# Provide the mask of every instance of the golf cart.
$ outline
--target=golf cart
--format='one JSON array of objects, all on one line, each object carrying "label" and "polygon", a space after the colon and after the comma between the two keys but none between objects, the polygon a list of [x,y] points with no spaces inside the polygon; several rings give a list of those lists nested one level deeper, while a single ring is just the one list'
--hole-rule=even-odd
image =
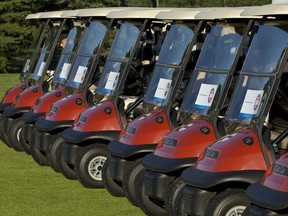
[{"label": "golf cart", "polygon": [[107,19],[106,16],[110,11],[116,9],[108,8],[99,8],[95,9],[80,10],[77,16],[84,17],[88,16],[92,19],[86,23],[86,27],[74,61],[71,69],[70,75],[65,87],[65,92],[69,95],[53,103],[49,109],[42,118],[37,119],[34,125],[35,129],[32,130],[30,138],[30,149],[33,159],[40,165],[49,165],[51,160],[46,155],[46,150],[54,143],[62,142],[61,134],[63,130],[72,126],[74,121],[80,113],[89,107],[98,102],[89,88],[92,83],[98,85],[94,82],[99,79],[100,74],[99,67],[99,63],[103,50],[104,44],[107,40],[109,33],[113,33],[116,22],[112,19]]},{"label": "golf cart", "polygon": [[205,20],[206,19],[214,20],[209,26],[204,44],[197,62],[186,94],[181,105],[178,117],[183,124],[165,136],[159,143],[155,151],[149,154],[143,158],[142,165],[147,170],[143,172],[143,178],[133,186],[138,189],[137,197],[139,197],[141,209],[147,214],[156,215],[179,215],[180,213],[175,204],[180,192],[184,185],[180,178],[182,172],[187,168],[194,166],[199,154],[210,144],[225,135],[223,120],[222,118],[232,94],[233,89],[244,60],[250,39],[248,34],[252,29],[254,21],[249,18],[239,18],[244,8],[219,8],[212,11],[204,11],[196,15],[196,18]]},{"label": "golf cart", "polygon": [[22,124],[21,117],[25,112],[29,111],[30,107],[34,105],[35,101],[42,95],[46,93],[49,89],[50,85],[53,75],[51,73],[46,79],[46,72],[49,70],[54,70],[53,64],[49,64],[52,62],[52,57],[54,56],[54,61],[58,61],[59,57],[57,54],[56,47],[59,40],[64,31],[68,28],[67,23],[67,19],[62,15],[65,11],[56,11],[54,12],[48,12],[40,14],[40,19],[48,19],[49,23],[44,30],[41,42],[41,49],[38,54],[33,73],[31,80],[31,86],[19,94],[17,96],[15,101],[11,105],[4,108],[0,129],[1,137],[3,142],[9,146],[13,147],[17,151],[22,151],[23,149],[19,142],[19,127],[17,127],[16,134],[14,132],[12,137],[11,129],[14,129],[16,124]]},{"label": "golf cart", "polygon": [[[185,185],[182,191],[182,199],[178,200],[178,204],[185,214],[192,215],[241,215],[246,207],[251,203],[245,192],[248,186],[260,180],[266,171],[275,160],[275,153],[271,143],[271,134],[280,133],[277,131],[273,131],[268,127],[267,120],[268,113],[274,113],[271,109],[272,102],[276,103],[275,94],[285,97],[280,90],[287,82],[287,69],[286,67],[288,55],[288,35],[287,28],[288,24],[285,17],[287,13],[287,5],[267,5],[259,7],[245,9],[242,15],[263,16],[263,18],[253,29],[252,34],[254,34],[251,44],[237,82],[235,89],[226,113],[224,123],[227,134],[206,148],[199,156],[195,166],[184,170],[181,177]],[[273,123],[272,115],[269,115],[269,124]],[[268,20],[268,16],[274,18]]]},{"label": "golf cart", "polygon": [[[143,67],[134,67],[133,64],[137,59],[141,62],[149,60],[154,66],[155,57],[153,54],[151,39],[156,35],[152,32],[164,24],[160,21],[155,22],[155,16],[159,11],[168,10],[166,9],[141,8],[141,9],[122,10],[109,13],[107,18],[119,19],[118,30],[111,48],[98,86],[95,93],[99,97],[104,97],[104,100],[81,113],[78,119],[74,122],[73,127],[65,130],[62,135],[64,142],[63,147],[59,145],[58,153],[62,151],[61,156],[57,156],[57,150],[54,149],[53,156],[60,166],[61,172],[68,178],[77,178],[83,186],[90,188],[96,188],[103,187],[102,176],[102,167],[107,157],[110,155],[107,149],[107,144],[113,140],[118,138],[121,132],[126,128],[128,121],[133,119],[138,115],[142,114],[141,103],[143,99],[143,94],[149,79],[151,71],[147,70]],[[140,44],[150,46],[145,49],[151,55],[144,55],[151,57],[143,59],[143,55],[139,59],[139,52],[143,53]],[[134,96],[135,99],[127,106],[126,97]],[[133,111],[133,117],[130,116]],[[146,74],[142,74],[145,70]]]},{"label": "golf cart", "polygon": [[246,208],[242,215],[245,216],[279,216],[283,215],[283,216],[288,214],[288,202],[287,204],[288,197],[287,182],[288,184],[287,172],[288,154],[285,154],[276,161],[274,163],[266,172],[261,181],[255,183],[248,187],[246,193],[252,202],[252,204]]},{"label": "golf cart", "polygon": [[156,17],[161,20],[167,20],[172,23],[167,28],[167,34],[160,52],[159,58],[155,66],[150,83],[144,96],[143,105],[147,112],[143,115],[129,123],[125,131],[121,134],[119,138],[109,143],[108,148],[111,155],[106,162],[103,171],[103,177],[106,189],[113,195],[118,196],[125,195],[132,204],[138,206],[136,192],[139,188],[135,188],[135,183],[139,181],[139,177],[142,171],[141,161],[144,156],[154,151],[157,144],[163,136],[179,125],[176,119],[177,115],[177,110],[181,103],[186,87],[199,55],[204,38],[203,31],[207,22],[195,19],[195,15],[201,10],[188,9],[184,10],[174,9],[174,10],[159,13]]},{"label": "golf cart", "polygon": [[[84,9],[75,11],[75,17],[77,17],[74,21],[74,27],[70,32],[67,39],[69,49],[64,48],[62,55],[57,68],[62,74],[59,75],[58,80],[62,84],[52,91],[40,97],[29,111],[22,116],[22,120],[25,122],[22,126],[22,130],[20,134],[20,142],[27,154],[30,154],[31,150],[30,142],[31,136],[35,130],[35,123],[37,119],[45,116],[50,110],[52,104],[72,94],[78,90],[81,91],[82,85],[75,87],[73,83],[79,67],[84,65],[81,58],[85,59],[85,55],[93,55],[94,50],[92,48],[88,49],[89,46],[98,46],[100,42],[104,43],[103,39],[104,35],[99,33],[99,38],[97,37],[93,38],[94,31],[102,24],[96,20],[104,16],[110,9],[104,8],[106,9]],[[91,69],[92,79],[87,79],[85,85],[89,86],[94,85],[99,76],[99,69],[95,73]],[[100,52],[97,52],[93,58],[99,58]],[[82,44],[80,49],[80,45],[83,40],[87,42]],[[102,32],[100,26],[98,31]],[[69,38],[70,33],[73,38]],[[77,60],[74,64],[76,57],[77,55]],[[87,33],[84,34],[84,29]],[[104,10],[107,12],[103,14]],[[87,28],[88,25],[92,25],[91,26]]]},{"label": "golf cart", "polygon": [[39,19],[42,13],[38,13],[36,14],[30,14],[26,16],[26,20],[33,20],[33,21],[37,20],[36,23],[36,29],[33,36],[32,41],[29,48],[28,53],[27,59],[20,75],[20,83],[15,86],[12,87],[7,90],[1,100],[0,105],[0,122],[1,120],[4,107],[5,107],[12,104],[15,100],[17,95],[28,87],[29,87],[30,83],[30,76],[31,72],[34,67],[36,59],[37,53],[39,53],[39,49],[42,41],[44,37],[43,38],[43,33],[47,26],[49,22],[49,19],[45,22],[43,22]]}]

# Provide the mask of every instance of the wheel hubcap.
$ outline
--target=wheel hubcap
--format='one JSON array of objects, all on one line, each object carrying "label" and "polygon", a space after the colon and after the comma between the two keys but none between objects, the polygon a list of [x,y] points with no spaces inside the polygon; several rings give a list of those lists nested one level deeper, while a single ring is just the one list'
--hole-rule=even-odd
[{"label": "wheel hubcap", "polygon": [[102,179],[102,172],[103,166],[107,158],[103,156],[96,156],[98,157],[94,157],[89,163],[88,168],[88,172],[91,177],[92,178],[97,181],[101,181]]},{"label": "wheel hubcap", "polygon": [[230,209],[225,215],[226,216],[241,216],[244,211],[246,207],[247,206],[239,205],[237,206],[236,206]]}]

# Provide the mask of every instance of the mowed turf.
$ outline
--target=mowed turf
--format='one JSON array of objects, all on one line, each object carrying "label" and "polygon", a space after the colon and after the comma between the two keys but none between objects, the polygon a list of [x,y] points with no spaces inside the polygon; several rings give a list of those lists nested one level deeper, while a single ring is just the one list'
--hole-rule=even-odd
[{"label": "mowed turf", "polygon": [[[23,152],[17,152],[0,142],[0,215],[11,216],[18,215],[32,216],[36,215],[51,216],[65,215],[78,216],[122,215],[144,215],[139,208],[132,206],[126,198],[113,197],[104,189],[89,189],[85,188],[76,180],[68,180],[62,175],[54,171],[49,167],[43,167],[38,165],[30,156]],[[11,86],[18,82],[18,75],[12,74],[0,74],[0,96],[2,97],[5,91]]]}]

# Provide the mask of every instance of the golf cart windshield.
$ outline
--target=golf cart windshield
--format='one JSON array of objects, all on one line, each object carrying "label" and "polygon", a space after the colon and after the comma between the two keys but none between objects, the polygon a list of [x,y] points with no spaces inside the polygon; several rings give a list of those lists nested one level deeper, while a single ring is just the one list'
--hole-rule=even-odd
[{"label": "golf cart windshield", "polygon": [[50,52],[53,46],[53,43],[57,35],[60,26],[56,25],[51,27],[47,27],[45,34],[45,38],[43,44],[42,44],[40,53],[35,67],[33,73],[32,81],[35,83],[38,81],[40,81],[45,74],[44,75],[44,70],[46,66]]},{"label": "golf cart windshield", "polygon": [[124,77],[123,74],[127,65],[128,60],[132,54],[134,48],[136,44],[138,38],[140,34],[140,31],[137,26],[129,23],[122,23],[118,31],[117,32],[111,48],[102,73],[101,78],[97,87],[96,94],[108,97],[113,95],[119,84]]},{"label": "golf cart windshield", "polygon": [[178,78],[183,60],[187,49],[193,38],[194,32],[192,28],[188,26],[184,25],[175,25],[170,26],[159,54],[159,58],[154,68],[153,73],[148,88],[144,97],[144,103],[148,104],[151,106],[161,106],[166,105],[171,100],[171,96],[174,89],[175,82]]},{"label": "golf cart windshield", "polygon": [[208,33],[202,49],[194,72],[190,81],[188,90],[181,107],[181,114],[182,120],[194,116],[209,116],[217,106],[221,97],[223,88],[226,83],[229,71],[234,63],[241,41],[244,25],[238,30],[240,32],[235,31],[235,27],[231,25],[224,26],[212,26],[210,32]]},{"label": "golf cart windshield", "polygon": [[70,71],[71,64],[75,53],[78,46],[80,36],[82,32],[83,28],[78,26],[75,26],[70,30],[64,47],[59,61],[53,76],[52,83],[52,87],[58,87],[55,85],[60,84],[65,84]]},{"label": "golf cart windshield", "polygon": [[235,56],[237,52],[239,47],[243,29],[243,25],[239,27],[240,26],[233,26],[232,24],[228,25],[211,26],[208,31],[209,31],[199,57],[196,67],[206,70],[221,71],[226,71],[230,70],[231,66],[232,66],[235,59]]},{"label": "golf cart windshield", "polygon": [[[231,129],[227,130],[232,130],[239,124],[249,125],[250,124],[257,124],[262,115],[265,108],[274,84],[275,78],[275,74],[280,64],[286,49],[288,41],[288,28],[287,24],[274,24],[272,25],[259,25],[249,49],[247,56],[242,69],[243,73],[240,77],[226,115],[226,119],[230,124]],[[277,44],[273,42],[277,40]]]},{"label": "golf cart windshield", "polygon": [[[39,52],[38,47],[39,40],[41,40],[41,34],[44,29],[46,25],[46,22],[39,22],[37,28],[34,33],[33,38],[28,51],[28,55],[26,61],[22,70],[22,72],[20,75],[20,79],[22,80],[28,77],[29,75],[30,70],[32,58]],[[33,69],[32,67],[31,69]]]},{"label": "golf cart windshield", "polygon": [[[67,82],[67,86],[73,89],[79,89],[83,84],[84,86],[88,76],[87,71],[92,65],[98,53],[102,43],[104,39],[108,29],[103,23],[95,21],[91,21],[86,27],[85,34],[83,38],[75,60],[73,65]],[[95,73],[92,70],[91,73]]]}]

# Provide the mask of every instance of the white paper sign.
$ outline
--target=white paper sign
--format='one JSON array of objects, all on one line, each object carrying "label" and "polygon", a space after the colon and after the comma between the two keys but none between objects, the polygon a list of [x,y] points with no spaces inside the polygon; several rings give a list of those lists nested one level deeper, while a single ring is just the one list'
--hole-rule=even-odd
[{"label": "white paper sign", "polygon": [[167,96],[171,87],[172,80],[160,78],[156,91],[154,97],[162,99],[166,99]]},{"label": "white paper sign", "polygon": [[112,72],[112,70],[109,74],[105,87],[105,89],[112,90],[112,92],[115,88],[118,82],[119,78],[119,72]]},{"label": "white paper sign", "polygon": [[196,100],[195,105],[209,107],[211,107],[213,101],[218,87],[218,85],[208,84],[206,84],[202,83]]},{"label": "white paper sign", "polygon": [[23,70],[23,73],[27,73],[30,67],[30,64],[31,60],[29,59],[27,59]]},{"label": "white paper sign", "polygon": [[64,63],[64,65],[63,66],[59,77],[63,79],[67,79],[67,77],[71,67],[71,64],[69,63]]},{"label": "white paper sign", "polygon": [[263,90],[247,90],[245,97],[240,113],[245,114],[253,115],[257,113],[259,108],[260,103],[264,92]]},{"label": "white paper sign", "polygon": [[46,65],[46,62],[42,62],[40,66],[38,71],[37,76],[42,76],[43,74],[44,69]]},{"label": "white paper sign", "polygon": [[74,81],[78,83],[82,83],[85,75],[87,71],[87,67],[81,66],[79,66],[75,76]]}]

